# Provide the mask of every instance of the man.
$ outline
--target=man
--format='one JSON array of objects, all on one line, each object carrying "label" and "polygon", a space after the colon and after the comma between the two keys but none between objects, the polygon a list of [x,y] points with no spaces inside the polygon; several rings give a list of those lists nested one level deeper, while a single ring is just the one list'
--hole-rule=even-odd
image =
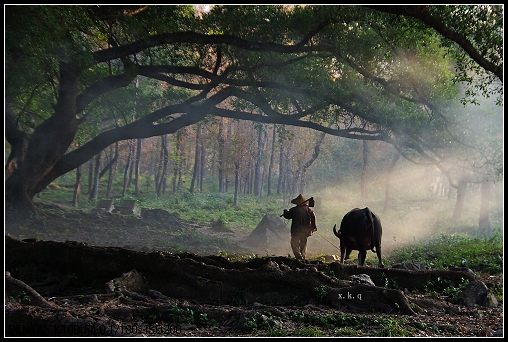
[{"label": "man", "polygon": [[290,201],[296,206],[288,210],[284,208],[282,216],[285,218],[292,220],[291,227],[291,247],[296,259],[304,261],[306,260],[306,250],[308,237],[312,235],[313,232],[317,231],[316,220],[316,215],[312,208],[310,208],[308,199],[299,194],[299,196]]}]

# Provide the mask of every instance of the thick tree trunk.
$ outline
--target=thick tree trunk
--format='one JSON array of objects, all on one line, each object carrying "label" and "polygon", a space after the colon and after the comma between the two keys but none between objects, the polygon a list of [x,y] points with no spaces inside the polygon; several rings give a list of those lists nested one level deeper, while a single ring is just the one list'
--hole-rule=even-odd
[{"label": "thick tree trunk", "polygon": [[44,188],[40,188],[39,183],[53,167],[65,154],[72,142],[79,126],[79,121],[76,116],[76,99],[78,91],[79,72],[72,63],[61,62],[58,95],[54,113],[51,117],[35,128],[27,142],[27,136],[18,131],[13,122],[9,119],[10,113],[8,109],[6,125],[14,130],[5,135],[12,147],[7,166],[8,172],[5,182],[5,200],[7,205],[14,209],[29,210],[33,212],[37,212],[32,202],[34,196]]}]

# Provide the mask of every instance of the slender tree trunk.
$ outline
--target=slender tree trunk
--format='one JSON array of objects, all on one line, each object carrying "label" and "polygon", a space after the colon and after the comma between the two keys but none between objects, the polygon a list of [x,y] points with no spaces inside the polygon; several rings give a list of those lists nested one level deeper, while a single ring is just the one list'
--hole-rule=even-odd
[{"label": "slender tree trunk", "polygon": [[454,189],[453,191],[454,187],[449,183],[448,185],[447,192],[447,198],[449,199],[453,199]]},{"label": "slender tree trunk", "polygon": [[364,203],[368,200],[367,177],[368,166],[369,156],[369,151],[368,142],[367,140],[363,140],[363,163],[361,175],[361,198],[363,203]]},{"label": "slender tree trunk", "polygon": [[169,153],[167,147],[167,142],[166,135],[162,135],[161,138],[161,158],[162,168],[157,189],[157,196],[160,198],[165,191],[166,187],[166,176],[168,164],[169,157]]},{"label": "slender tree trunk", "polygon": [[131,152],[130,153],[130,157],[131,157],[130,161],[129,174],[128,179],[128,183],[127,188],[131,188],[132,184],[134,168],[135,168],[136,150],[136,148],[135,139],[132,139],[130,143]]},{"label": "slender tree trunk", "polygon": [[125,167],[124,176],[123,189],[122,194],[122,198],[126,196],[128,187],[129,187],[130,181],[130,177],[131,173],[130,171],[132,167],[133,153],[134,153],[133,148],[133,142],[131,139],[129,142],[129,151],[126,164]]},{"label": "slender tree trunk", "polygon": [[176,144],[174,149],[175,153],[174,160],[174,164],[172,182],[172,190],[175,194],[177,192],[180,185],[181,179],[181,172],[182,162],[183,156],[181,152],[181,146],[182,134],[180,130],[176,133]]},{"label": "slender tree trunk", "polygon": [[284,193],[292,195],[297,190],[293,188],[293,180],[295,176],[292,171],[292,166],[290,160],[290,154],[288,154],[285,158],[284,182]]},{"label": "slender tree trunk", "polygon": [[218,172],[219,192],[224,194],[225,188],[224,182],[225,158],[225,140],[224,135],[225,137],[224,119],[220,118],[219,121],[218,144]]},{"label": "slender tree trunk", "polygon": [[159,195],[159,190],[161,182],[162,176],[163,161],[164,155],[163,149],[164,141],[165,140],[163,134],[160,138],[161,145],[160,146],[159,155],[157,163],[155,178],[155,191],[157,195],[158,197]]},{"label": "slender tree trunk", "polygon": [[281,143],[279,149],[279,175],[277,185],[277,194],[279,195],[284,192],[283,191],[284,173],[285,165],[284,152],[284,148],[283,143]]},{"label": "slender tree trunk", "polygon": [[274,160],[275,156],[276,134],[276,130],[277,126],[275,125],[274,124],[272,136],[272,141],[270,157],[267,179],[267,195],[270,196],[272,195],[271,185],[272,181],[271,181],[273,169]]},{"label": "slender tree trunk", "polygon": [[225,193],[229,193],[230,179],[231,174],[235,175],[234,174],[234,166],[233,168],[229,167],[230,163],[234,165],[234,158],[235,158],[234,154],[232,150],[232,145],[231,143],[233,139],[232,138],[233,129],[232,124],[232,120],[227,119],[227,135],[226,133],[227,138],[226,141],[230,143],[225,144],[226,157],[227,155],[225,162]]},{"label": "slender tree trunk", "polygon": [[497,223],[503,224],[504,212],[504,188],[502,183],[501,185],[498,183],[494,183],[493,186],[495,201],[496,205],[495,208],[497,208],[496,213],[496,217],[495,221],[497,225]]},{"label": "slender tree trunk", "polygon": [[257,138],[257,147],[256,160],[254,166],[254,196],[261,196],[261,168],[262,158],[264,146],[263,139],[264,126],[262,123],[257,129],[258,133]]},{"label": "slender tree trunk", "polygon": [[114,181],[114,177],[116,169],[117,162],[119,154],[118,147],[118,142],[115,142],[114,151],[114,155],[112,164],[110,168],[109,167],[108,181],[106,194],[106,198],[111,198],[112,190]]},{"label": "slender tree trunk", "polygon": [[95,160],[95,164],[93,176],[93,183],[92,190],[89,197],[90,200],[96,200],[98,197],[99,182],[100,178],[99,176],[100,170],[101,160],[101,156],[102,152],[100,152],[96,155]]},{"label": "slender tree trunk", "polygon": [[178,165],[176,161],[175,162],[173,169],[172,184],[172,192],[175,193],[177,192],[177,185],[178,169]]},{"label": "slender tree trunk", "polygon": [[200,146],[201,126],[198,122],[196,129],[195,153],[195,154],[193,170],[193,174],[189,191],[190,193],[194,193],[195,189],[195,186],[198,181],[199,176],[200,172],[199,168],[201,164],[200,163],[200,152],[201,154]]},{"label": "slender tree trunk", "polygon": [[136,157],[135,166],[135,175],[134,179],[135,187],[135,195],[139,197],[139,183],[140,167],[141,157],[142,143],[142,139],[137,139]]},{"label": "slender tree trunk", "polygon": [[489,221],[490,206],[489,204],[490,200],[491,188],[492,184],[485,178],[481,184],[481,203],[480,207],[479,228],[479,232],[483,234],[489,232],[490,228],[490,219]]},{"label": "slender tree trunk", "polygon": [[383,212],[385,212],[390,208],[391,204],[391,180],[395,167],[397,163],[400,158],[400,153],[397,151],[395,151],[395,154],[392,160],[387,173],[385,188],[385,200],[383,208]]},{"label": "slender tree trunk", "polygon": [[442,172],[441,172],[439,176],[439,178],[437,184],[435,188],[435,193],[437,196],[444,197],[446,194],[445,186],[444,181],[444,176]]},{"label": "slender tree trunk", "polygon": [[203,194],[203,182],[205,175],[206,168],[205,167],[206,158],[205,154],[205,150],[203,145],[203,141],[201,141],[200,144],[200,163],[198,179],[199,185],[199,192]]},{"label": "slender tree trunk", "polygon": [[462,216],[462,213],[464,205],[467,186],[467,181],[461,179],[458,183],[456,204],[453,215],[453,219],[458,220],[460,220]]},{"label": "slender tree trunk", "polygon": [[79,199],[81,191],[81,181],[82,175],[81,170],[81,166],[78,166],[76,169],[76,180],[74,189],[73,200],[72,202],[74,207],[77,207],[79,203]]},{"label": "slender tree trunk", "polygon": [[235,175],[234,194],[234,206],[237,207],[238,207],[238,202],[239,188],[240,170],[240,163],[241,162],[237,161],[235,163]]},{"label": "slender tree trunk", "polygon": [[87,194],[89,194],[90,195],[93,190],[93,176],[94,164],[94,160],[92,157],[88,162],[88,183]]},{"label": "slender tree trunk", "polygon": [[253,175],[252,177],[253,171],[252,159],[249,156],[248,167],[248,171],[246,175],[246,181],[244,190],[244,194],[252,194],[253,180]]},{"label": "slender tree trunk", "polygon": [[314,162],[318,157],[320,153],[320,148],[324,139],[326,135],[326,133],[322,133],[319,137],[314,147],[314,149],[313,153],[307,162],[305,162],[302,166],[299,171],[300,177],[300,189],[299,193],[304,193],[305,181],[305,179],[307,171]]},{"label": "slender tree trunk", "polygon": [[185,148],[184,136],[183,131],[179,131],[178,134],[178,142],[177,146],[178,152],[180,157],[176,160],[178,160],[177,186],[177,190],[179,190],[184,187],[183,186],[183,174],[185,169],[186,163],[185,155],[185,151],[184,146]]},{"label": "slender tree trunk", "polygon": [[167,142],[168,140],[166,135],[164,135],[162,141],[161,139],[162,146],[161,146],[163,153],[163,164],[159,186],[160,186],[159,197],[166,193],[167,185],[167,178],[169,159],[169,151],[167,146]]},{"label": "slender tree trunk", "polygon": [[107,171],[111,169],[111,167],[115,164],[117,156],[117,155],[112,152],[110,147],[110,156],[108,161],[106,165],[102,170],[101,168],[99,175],[99,179],[101,179]]}]

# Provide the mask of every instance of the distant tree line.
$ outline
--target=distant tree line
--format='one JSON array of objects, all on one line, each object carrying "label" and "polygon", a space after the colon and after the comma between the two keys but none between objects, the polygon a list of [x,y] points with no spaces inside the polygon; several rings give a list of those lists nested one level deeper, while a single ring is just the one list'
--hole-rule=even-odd
[{"label": "distant tree line", "polygon": [[[269,175],[271,180],[278,162],[278,188],[269,191],[295,191],[301,187],[326,135],[364,141],[363,157],[369,154],[369,143],[376,141],[390,144],[406,161],[437,166],[461,199],[465,184],[484,184],[487,197],[489,185],[502,179],[503,169],[502,129],[503,69],[503,5],[308,6],[278,5],[213,5],[208,13],[199,12],[192,5],[10,5],[5,7],[5,122],[6,140],[5,205],[14,210],[38,212],[31,199],[59,177],[77,169],[77,178],[91,171],[89,193],[98,197],[98,181],[121,159],[122,144],[129,146],[123,174],[123,197],[132,184],[139,193],[143,146],[151,137],[160,137],[153,171],[154,189],[160,195],[170,186],[172,192],[185,186],[197,192],[207,172],[214,172],[220,191],[263,193]],[[316,132],[310,145],[295,145],[272,127],[306,127]],[[252,122],[254,127],[236,126],[237,120]],[[255,140],[241,140],[247,132]],[[190,137],[189,128],[200,129]],[[80,170],[88,162],[89,170]]]}]

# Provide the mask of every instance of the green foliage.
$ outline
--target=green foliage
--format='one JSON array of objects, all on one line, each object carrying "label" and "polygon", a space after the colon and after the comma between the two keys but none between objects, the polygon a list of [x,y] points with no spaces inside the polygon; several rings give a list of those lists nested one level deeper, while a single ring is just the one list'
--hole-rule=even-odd
[{"label": "green foliage", "polygon": [[256,196],[240,196],[238,206],[233,206],[233,194],[227,193],[191,193],[187,191],[180,192],[182,193],[168,195],[161,198],[158,203],[158,207],[168,208],[169,211],[178,213],[180,219],[184,221],[200,224],[209,225],[211,221],[220,219],[225,223],[232,227],[241,228],[255,228],[262,217],[266,214],[277,214],[279,205],[277,201],[276,197],[266,198],[268,197],[260,198]]},{"label": "green foliage", "polygon": [[336,277],[336,275],[334,271],[332,270],[327,266],[326,270],[324,271],[324,275],[325,274],[331,277]]},{"label": "green foliage", "polygon": [[257,258],[261,258],[261,256],[254,254],[251,255],[247,254],[230,253],[222,250],[218,250],[218,255],[223,257],[227,259],[227,260],[243,262],[248,262],[252,260]]},{"label": "green foliage", "polygon": [[314,291],[316,294],[317,299],[320,304],[326,297],[327,293],[327,287],[325,286],[319,286],[314,288]]},{"label": "green foliage", "polygon": [[344,327],[337,329],[337,335],[340,336],[362,336],[365,334],[360,330],[356,330],[352,328],[348,327]]},{"label": "green foliage", "polygon": [[175,304],[166,310],[162,312],[160,310],[154,309],[149,311],[143,316],[139,316],[138,319],[141,319],[150,324],[158,323],[162,322],[179,324],[183,323],[190,324],[194,324],[200,327],[206,327],[215,326],[218,324],[214,320],[209,318],[206,313],[205,313],[199,309],[195,309],[185,308]]},{"label": "green foliage", "polygon": [[364,323],[364,319],[353,315],[348,315],[341,313],[333,314],[329,314],[324,316],[310,315],[302,312],[301,314],[293,313],[289,318],[294,322],[302,323],[310,325],[314,325],[329,328],[333,327],[352,326],[360,325]]},{"label": "green foliage", "polygon": [[268,329],[264,335],[264,336],[269,337],[285,337],[289,336],[288,332],[286,329],[276,328],[270,328],[272,329]]},{"label": "green foliage", "polygon": [[502,301],[504,296],[503,285],[502,283],[496,283],[492,286],[491,285],[490,290],[496,297],[496,298]]},{"label": "green foliage", "polygon": [[319,329],[315,327],[307,327],[305,328],[299,329],[294,332],[294,336],[301,337],[325,337],[326,335]]},{"label": "green foliage", "polygon": [[424,287],[424,292],[432,296],[436,297],[446,296],[450,302],[456,302],[458,296],[461,291],[462,287],[468,284],[470,280],[463,279],[459,285],[455,286],[454,282],[450,280],[444,279],[440,277],[435,281],[429,280]]},{"label": "green foliage", "polygon": [[19,303],[26,304],[30,304],[31,300],[31,298],[25,291],[21,291],[23,292],[16,294],[18,295],[8,296],[8,297],[10,300],[15,301]]},{"label": "green foliage", "polygon": [[[377,332],[376,336],[383,337],[410,337],[415,336],[413,332],[409,331],[403,327],[397,318],[376,318],[373,323],[380,325],[381,329]],[[400,318],[401,321],[406,321],[403,323],[407,323],[407,319],[403,318]]]},{"label": "green foliage", "polygon": [[464,234],[453,234],[449,235],[443,234],[429,240],[428,242],[409,245],[394,250],[389,258],[392,263],[403,263],[418,262],[423,263],[434,269],[448,269],[449,266],[458,266],[463,265],[476,272],[495,274],[501,274],[503,269],[503,249],[502,236],[500,231],[496,231],[492,235],[480,237],[471,237]]},{"label": "green foliage", "polygon": [[[497,94],[490,86],[496,80],[461,49],[418,20],[361,6],[285,6],[281,5],[237,6],[215,5],[209,13],[199,16],[191,6],[104,6],[90,5],[68,6],[29,6],[6,6],[6,85],[7,113],[28,138],[34,130],[58,135],[67,121],[69,136],[62,140],[54,139],[46,152],[31,149],[45,146],[36,142],[28,146],[28,155],[43,155],[51,150],[60,151],[33,169],[32,160],[17,164],[23,175],[38,170],[35,179],[46,179],[40,183],[20,181],[10,187],[24,189],[21,184],[31,184],[26,194],[34,194],[59,175],[86,162],[91,156],[86,150],[91,145],[106,151],[117,135],[125,142],[141,130],[147,138],[183,128],[172,126],[174,113],[166,107],[178,103],[192,104],[193,112],[214,112],[206,107],[197,107],[201,97],[192,98],[214,66],[229,65],[229,69],[216,70],[210,93],[220,94],[227,89],[231,105],[244,110],[242,117],[259,120],[265,101],[257,102],[252,95],[270,100],[270,110],[264,114],[278,120],[298,108],[313,114],[288,124],[307,124],[314,129],[340,127],[351,129],[331,132],[357,139],[367,122],[371,136],[410,149],[417,143],[416,151],[429,148],[432,155],[441,155],[442,150],[475,125],[452,109],[461,95],[456,82],[472,83],[486,95]],[[480,54],[496,66],[502,65],[502,6],[429,6],[427,12],[469,39]],[[329,180],[321,176],[333,173],[333,180],[346,178],[357,171],[359,140],[350,147],[345,144],[326,153],[326,160],[314,178],[326,185]],[[499,176],[502,172],[500,138],[494,138],[484,145],[471,139],[501,136],[500,126],[495,124],[486,128],[490,134],[478,131],[459,143],[472,146],[486,159],[473,162],[478,165],[491,165],[491,171]],[[208,210],[220,210],[228,201],[209,201],[191,219],[202,220]],[[66,94],[57,87],[67,79],[76,79],[76,88]],[[239,205],[234,220],[251,223],[251,217],[241,217],[246,207]],[[77,149],[84,151],[73,156],[84,156],[60,160],[63,154]],[[47,120],[56,111],[70,116],[64,120]],[[186,156],[170,153],[170,162],[185,161]],[[217,182],[211,182],[208,189],[217,194]],[[212,219],[230,218],[234,211]],[[344,167],[338,169],[334,160],[342,160]],[[178,114],[185,118],[192,115],[184,110]],[[25,146],[13,146],[13,151],[22,150]],[[107,132],[108,139],[102,139],[101,132]],[[264,49],[256,51],[257,45],[265,45]],[[158,77],[163,70],[168,77]],[[47,126],[36,129],[43,121]],[[116,135],[116,129],[125,131]]]},{"label": "green foliage", "polygon": [[242,329],[250,332],[260,330],[266,330],[268,334],[280,334],[280,322],[273,319],[271,314],[267,312],[254,312],[243,316],[241,319],[242,323]]}]

